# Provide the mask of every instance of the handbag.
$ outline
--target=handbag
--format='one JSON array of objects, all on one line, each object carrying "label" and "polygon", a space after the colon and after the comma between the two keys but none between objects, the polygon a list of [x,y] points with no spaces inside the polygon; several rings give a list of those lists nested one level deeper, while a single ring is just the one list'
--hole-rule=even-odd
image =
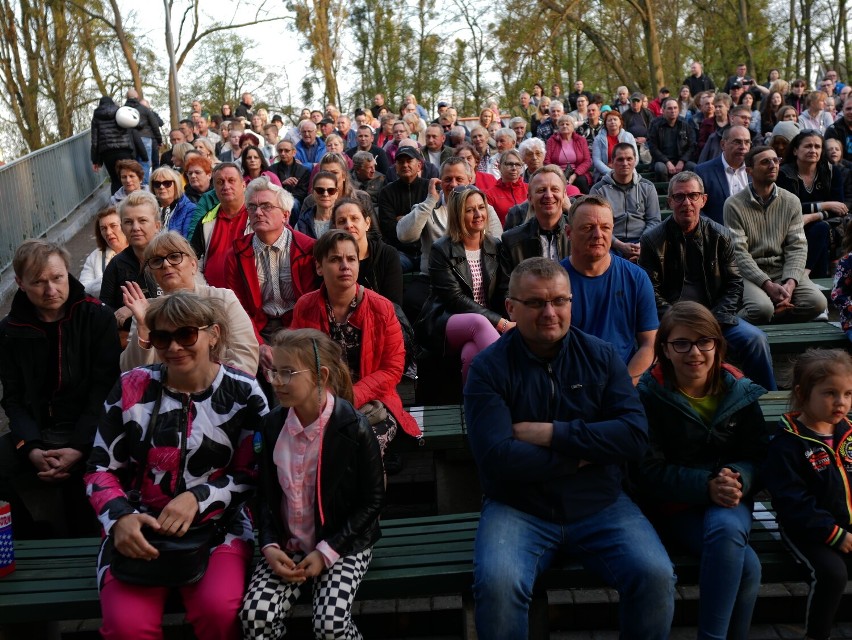
[{"label": "handbag", "polygon": [[[107,545],[111,545],[110,571],[115,578],[123,582],[141,586],[178,587],[196,583],[202,578],[206,571],[212,549],[223,541],[230,524],[238,512],[238,505],[231,504],[218,520],[193,526],[182,536],[168,536],[152,530],[145,530],[145,540],[159,552],[159,556],[152,560],[127,557],[120,553],[115,547],[112,535],[107,538]],[[141,506],[141,489],[147,456],[155,429],[162,398],[162,387],[155,403],[152,416],[146,433],[141,460],[134,488],[128,492],[128,501],[137,511]],[[186,460],[186,429],[181,432],[181,459]],[[180,493],[184,486],[182,472],[176,484],[174,495]],[[165,369],[162,383],[165,384]]]}]

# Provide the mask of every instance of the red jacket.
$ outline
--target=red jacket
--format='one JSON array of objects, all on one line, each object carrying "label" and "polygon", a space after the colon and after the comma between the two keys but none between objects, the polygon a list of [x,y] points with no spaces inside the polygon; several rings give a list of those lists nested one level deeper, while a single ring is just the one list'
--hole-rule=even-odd
[{"label": "red jacket", "polygon": [[[259,344],[265,343],[260,334],[261,330],[266,326],[268,319],[262,308],[262,300],[253,245],[254,232],[234,240],[233,249],[226,258],[225,268],[226,276],[226,286],[233,290],[246,312],[252,320]],[[314,240],[299,232],[291,229],[293,236],[290,248],[290,264],[293,286],[297,299],[309,292],[317,289],[318,283],[314,260],[312,255]],[[292,312],[283,318],[284,327],[289,326],[292,316]]]},{"label": "red jacket", "polygon": [[[573,167],[574,172],[579,176],[585,177],[590,185],[594,183],[589,173],[592,166],[592,162],[587,139],[575,132],[572,135],[572,141],[576,157],[577,158]],[[562,168],[562,164],[558,160],[562,140],[561,136],[558,132],[547,139],[544,164],[556,164]]]},{"label": "red jacket", "polygon": [[[404,373],[405,352],[402,331],[392,304],[385,298],[371,290],[362,287],[364,298],[349,319],[350,323],[362,331],[360,378],[354,385],[355,407],[360,407],[372,400],[381,401],[398,422],[405,432],[414,437],[420,437],[422,433],[414,418],[404,410],[396,388]],[[299,299],[294,309],[290,328],[315,328],[329,335],[329,325],[325,302],[326,296],[324,284],[319,290],[308,293]]]},{"label": "red jacket", "polygon": [[508,212],[512,207],[527,201],[528,190],[528,186],[521,178],[514,183],[505,183],[502,179],[498,179],[494,186],[489,188],[485,193],[488,202],[494,209],[500,219],[501,225],[505,225],[505,220]]}]

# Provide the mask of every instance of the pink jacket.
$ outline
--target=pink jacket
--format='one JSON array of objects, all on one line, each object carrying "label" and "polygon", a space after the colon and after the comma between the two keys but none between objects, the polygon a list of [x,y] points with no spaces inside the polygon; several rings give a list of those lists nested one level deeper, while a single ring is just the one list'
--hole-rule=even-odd
[{"label": "pink jacket", "polygon": [[[572,141],[577,159],[573,168],[574,172],[579,176],[585,177],[591,185],[593,182],[589,173],[592,166],[592,161],[588,145],[586,138],[574,132],[572,135]],[[564,169],[558,159],[562,140],[558,132],[547,139],[544,164],[556,164],[560,166]]]}]

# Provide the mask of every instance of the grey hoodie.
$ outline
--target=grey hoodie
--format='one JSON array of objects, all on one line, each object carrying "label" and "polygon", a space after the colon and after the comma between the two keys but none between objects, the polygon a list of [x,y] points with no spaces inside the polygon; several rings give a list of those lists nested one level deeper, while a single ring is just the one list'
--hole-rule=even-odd
[{"label": "grey hoodie", "polygon": [[602,196],[612,205],[614,216],[614,237],[623,242],[637,243],[644,232],[660,223],[661,219],[658,196],[654,184],[634,171],[632,181],[625,185],[616,182],[612,173],[606,175],[590,189],[590,193]]}]

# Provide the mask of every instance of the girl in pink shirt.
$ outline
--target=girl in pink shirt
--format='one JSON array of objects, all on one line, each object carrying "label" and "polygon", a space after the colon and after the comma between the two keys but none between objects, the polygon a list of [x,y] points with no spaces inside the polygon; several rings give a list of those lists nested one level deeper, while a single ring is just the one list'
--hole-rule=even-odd
[{"label": "girl in pink shirt", "polygon": [[340,347],[323,333],[310,328],[279,332],[272,340],[273,367],[264,372],[281,405],[268,415],[254,441],[260,464],[258,527],[263,557],[252,575],[241,613],[244,638],[269,639],[282,637],[286,632],[285,622],[307,581],[312,579],[313,625],[315,638],[335,637],[362,638],[351,618],[351,607],[359,585],[369,565],[373,546],[380,536],[379,518],[384,499],[383,466],[378,442],[366,418],[352,407],[353,394],[350,373],[342,360]]}]

